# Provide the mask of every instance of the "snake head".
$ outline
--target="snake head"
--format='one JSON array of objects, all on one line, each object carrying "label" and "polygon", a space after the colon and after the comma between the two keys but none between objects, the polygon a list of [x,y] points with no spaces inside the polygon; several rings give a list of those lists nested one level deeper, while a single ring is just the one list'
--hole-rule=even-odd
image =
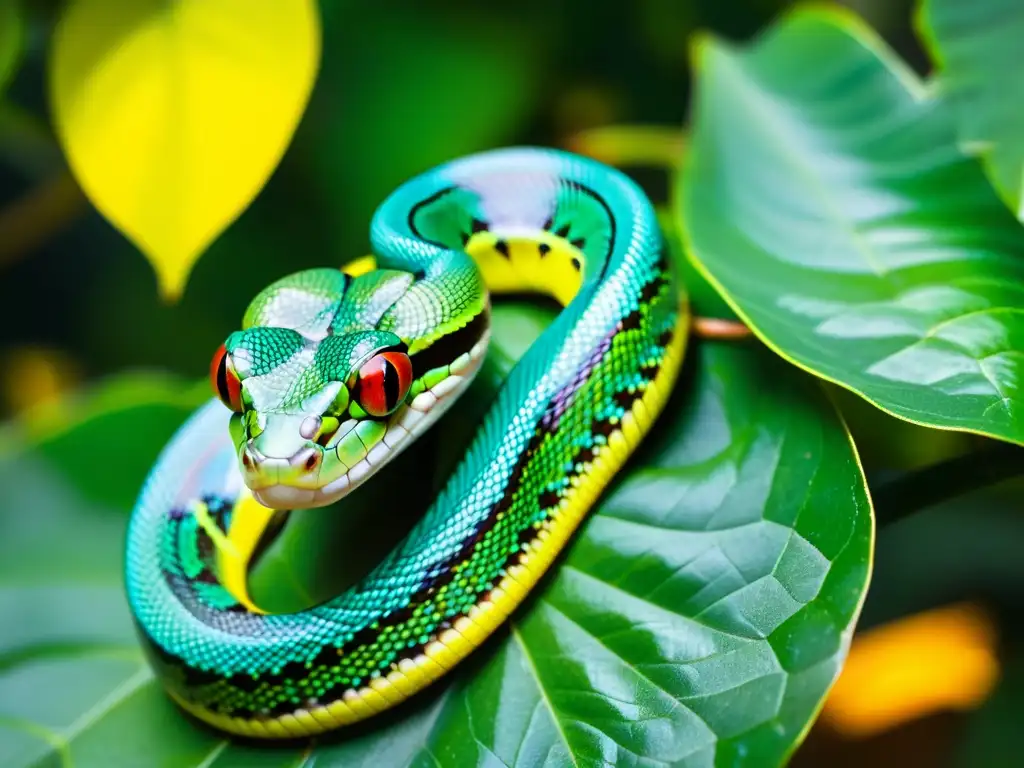
[{"label": "snake head", "polygon": [[402,448],[410,434],[402,424],[413,382],[413,368],[404,342],[393,332],[366,330],[311,339],[290,328],[259,326],[233,333],[217,351],[211,364],[211,384],[222,402],[234,412],[231,427],[243,479],[258,501],[277,510],[322,506],[338,500]]}]

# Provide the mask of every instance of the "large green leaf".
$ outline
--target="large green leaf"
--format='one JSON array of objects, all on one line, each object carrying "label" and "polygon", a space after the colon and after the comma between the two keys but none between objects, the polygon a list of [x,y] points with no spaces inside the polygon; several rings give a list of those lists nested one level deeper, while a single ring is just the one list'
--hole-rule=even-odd
[{"label": "large green leaf", "polygon": [[965,148],[985,158],[989,173],[1003,197],[1019,217],[1024,217],[1022,189],[1024,175],[1024,80],[1017,75],[1020,66],[1021,42],[1024,37],[1024,6],[1017,0],[925,0],[921,6],[918,26],[938,68],[937,86],[947,95],[955,112],[960,140]]},{"label": "large green leaf", "polygon": [[841,664],[869,575],[872,532],[871,516],[857,462],[837,417],[816,386],[765,354],[752,349],[708,345],[694,351],[694,366],[645,449],[588,523],[555,574],[505,632],[441,690],[408,708],[414,713],[319,751],[329,765],[372,765],[386,751],[388,765],[475,765],[651,764],[768,766],[782,763],[807,728]]},{"label": "large green leaf", "polygon": [[848,387],[890,413],[926,425],[977,432],[1021,443],[1024,433],[1024,231],[998,199],[978,165],[959,153],[948,110],[940,101],[926,98],[914,76],[861,23],[832,11],[809,9],[793,13],[746,50],[708,40],[698,48],[699,81],[694,133],[681,178],[681,207],[690,253],[742,317],[768,345],[803,368]]},{"label": "large green leaf", "polygon": [[680,228],[682,223],[680,218],[665,210],[658,212],[663,231],[668,254],[686,288],[693,316],[708,318],[718,318],[734,320],[736,315],[721,295],[685,254],[684,239]]},{"label": "large green leaf", "polygon": [[[834,411],[813,382],[757,348],[706,345],[692,351],[690,365],[656,430],[529,605],[451,677],[392,713],[315,746],[316,766],[424,765],[618,763],[640,759],[686,765],[770,765],[780,763],[801,739],[842,663],[869,577],[873,525],[864,483],[851,445]],[[76,766],[143,765],[301,765],[302,747],[235,745],[190,722],[168,702],[137,651],[120,583],[123,510],[88,503],[40,456],[14,453],[0,464],[5,536],[0,539],[0,598],[6,619],[0,628],[0,765],[49,766],[70,758]],[[498,343],[480,388],[488,392],[519,350]],[[498,327],[533,334],[540,325],[530,315],[499,314]]]},{"label": "large green leaf", "polygon": [[[168,701],[147,667],[134,636],[124,597],[121,570],[125,515],[121,510],[86,502],[63,477],[38,457],[17,455],[0,459],[0,499],[4,534],[0,539],[0,665],[0,766],[73,766],[198,765],[220,742],[185,721]],[[294,764],[280,759],[278,765]]]}]

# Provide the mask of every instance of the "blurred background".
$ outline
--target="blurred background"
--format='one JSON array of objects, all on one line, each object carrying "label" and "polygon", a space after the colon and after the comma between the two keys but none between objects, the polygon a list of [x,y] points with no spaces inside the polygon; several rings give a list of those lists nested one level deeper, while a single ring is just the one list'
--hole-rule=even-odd
[{"label": "blurred background", "polygon": [[[180,302],[161,301],[153,271],[135,248],[91,208],[69,175],[53,135],[46,77],[47,44],[62,3],[55,0],[30,0],[25,54],[0,104],[0,417],[0,457],[30,448],[60,461],[96,499],[125,508],[134,500],[94,471],[89,449],[116,434],[129,446],[117,459],[126,473],[142,475],[185,412],[208,396],[204,376],[213,349],[237,323],[251,295],[287,271],[343,262],[367,252],[369,216],[386,194],[404,179],[452,157],[505,144],[572,146],[583,132],[621,123],[681,128],[687,119],[690,84],[688,38],[699,29],[741,41],[754,34],[790,4],[781,0],[531,0],[485,4],[463,0],[399,0],[371,3],[322,2],[324,53],[312,100],[282,162],[257,199],[200,259]],[[1024,719],[1024,655],[1020,646],[1024,596],[1024,519],[1020,514],[1024,487],[1008,483],[892,524],[881,521],[874,581],[846,676],[793,764],[799,766],[1011,766],[1017,725]],[[877,477],[957,455],[976,446],[974,437],[925,431],[893,420],[848,395],[836,394],[854,429],[869,473]],[[846,4],[866,19],[915,69],[926,75],[928,64],[912,28],[913,8],[908,0],[851,0]],[[104,395],[89,400],[96,424],[71,440],[52,436],[77,413],[75,398],[103,380]],[[670,181],[665,169],[640,165],[631,169],[656,201],[666,202]],[[141,411],[102,415],[120,393],[138,398]],[[17,495],[2,495],[0,533],[17,511]],[[709,301],[697,309],[712,315],[721,308]]]}]

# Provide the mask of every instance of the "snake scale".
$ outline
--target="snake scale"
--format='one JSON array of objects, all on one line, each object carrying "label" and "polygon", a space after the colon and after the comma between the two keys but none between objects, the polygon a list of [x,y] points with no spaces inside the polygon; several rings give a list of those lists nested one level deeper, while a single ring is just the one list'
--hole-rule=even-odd
[{"label": "snake scale", "polygon": [[[170,696],[188,712],[226,732],[262,738],[292,738],[328,731],[363,719],[401,702],[450,670],[499,626],[534,586],[655,419],[674,384],[685,346],[687,311],[650,202],[628,176],[594,161],[556,150],[511,147],[452,160],[401,185],[378,208],[371,225],[372,256],[341,269],[310,269],[287,276],[261,291],[213,359],[210,378],[218,396],[196,412],[166,446],[144,485],[129,524],[126,559],[127,596],[147,656]],[[246,572],[276,512],[329,505],[359,486],[427,429],[470,383],[487,350],[491,294],[537,292],[554,298],[563,308],[510,372],[457,467],[423,517],[389,555],[355,586],[316,607],[288,615],[263,613],[246,592]]]}]

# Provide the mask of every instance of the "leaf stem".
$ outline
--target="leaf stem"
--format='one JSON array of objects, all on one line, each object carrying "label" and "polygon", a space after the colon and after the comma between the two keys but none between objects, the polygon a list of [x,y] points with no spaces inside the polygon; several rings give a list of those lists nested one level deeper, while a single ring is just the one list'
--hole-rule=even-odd
[{"label": "leaf stem", "polygon": [[917,512],[947,500],[1024,474],[1024,448],[1013,444],[993,441],[990,445],[980,450],[953,458],[916,470],[909,471],[889,480],[878,483],[872,490],[877,519],[880,527],[891,525]]},{"label": "leaf stem", "polygon": [[673,126],[638,124],[614,124],[583,130],[569,137],[564,143],[567,149],[616,167],[635,165],[650,165],[672,171],[679,165],[685,145],[685,137],[682,130]]}]

